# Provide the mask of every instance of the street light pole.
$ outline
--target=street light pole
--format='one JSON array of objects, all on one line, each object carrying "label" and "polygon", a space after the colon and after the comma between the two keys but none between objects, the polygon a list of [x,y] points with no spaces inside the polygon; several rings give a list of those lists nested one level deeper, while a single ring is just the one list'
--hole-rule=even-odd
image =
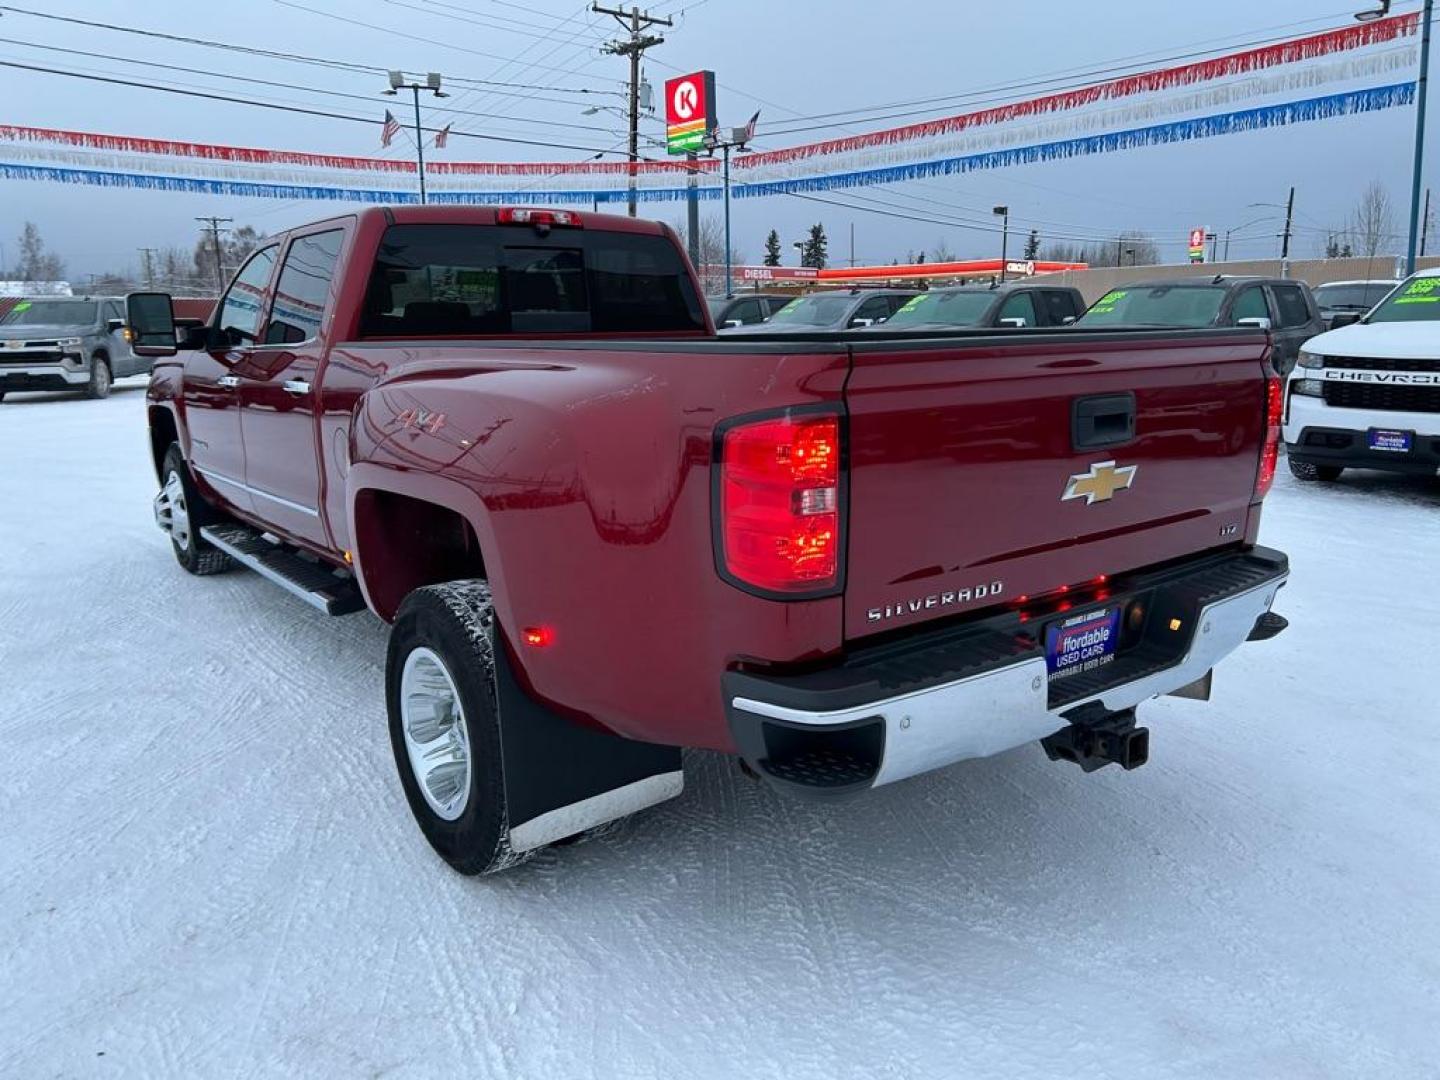
[{"label": "street light pole", "polygon": [[722,153],[722,173],[724,230],[725,294],[727,299],[733,296],[733,275],[731,247],[730,194],[730,155],[732,149],[745,150],[754,133],[754,118],[746,127],[736,127],[728,129],[728,137],[722,137],[716,130],[706,134],[703,145],[712,155],[718,148]]},{"label": "street light pole", "polygon": [[1417,109],[1413,161],[1412,187],[1406,268],[1406,275],[1414,274],[1416,267],[1417,237],[1420,225],[1420,211],[1429,59],[1433,0],[1425,0],[1422,17],[1422,39],[1420,69],[1417,81]]},{"label": "street light pole", "polygon": [[1006,264],[1008,256],[1008,219],[1009,209],[1008,205],[998,205],[993,207],[992,213],[997,216],[1002,216],[1002,254],[999,281],[1004,282],[1006,278]]},{"label": "street light pole", "polygon": [[423,148],[423,132],[419,102],[419,94],[422,89],[431,91],[436,98],[446,98],[448,94],[441,91],[441,74],[434,72],[427,73],[425,84],[405,81],[403,72],[393,70],[388,72],[390,88],[382,93],[392,96],[396,95],[400,89],[410,89],[413,95],[415,140],[419,185],[419,200],[422,205],[427,203],[427,194]]}]

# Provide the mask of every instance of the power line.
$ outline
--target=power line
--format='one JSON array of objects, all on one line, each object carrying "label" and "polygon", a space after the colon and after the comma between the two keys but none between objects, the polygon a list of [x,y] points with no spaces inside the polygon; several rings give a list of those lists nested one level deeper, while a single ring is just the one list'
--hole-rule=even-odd
[{"label": "power line", "polygon": [[[370,65],[344,60],[261,48],[219,41],[36,11],[7,5],[0,5],[0,11],[29,16],[41,19],[184,44],[200,46],[290,62],[330,68],[369,75],[385,73],[387,69],[379,65]],[[584,88],[527,84],[447,75],[447,81],[474,86],[498,86],[529,90],[581,94],[605,94],[614,92]]]}]

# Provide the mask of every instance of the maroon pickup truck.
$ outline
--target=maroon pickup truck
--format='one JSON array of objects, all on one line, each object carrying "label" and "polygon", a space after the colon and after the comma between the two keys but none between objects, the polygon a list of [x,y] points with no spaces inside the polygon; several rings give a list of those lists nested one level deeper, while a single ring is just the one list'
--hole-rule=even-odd
[{"label": "maroon pickup truck", "polygon": [[239,271],[206,327],[175,332],[168,296],[133,294],[127,308],[138,351],[159,357],[148,396],[149,429],[160,489],[154,508],[183,568],[202,575],[243,563],[330,615],[367,608],[392,625],[387,662],[388,725],[402,784],[423,834],[456,870],[482,873],[681,793],[681,747],[736,753],[748,771],[794,794],[836,797],[1038,740],[1052,759],[1135,768],[1149,752],[1135,706],[1162,693],[1207,698],[1213,665],[1243,642],[1272,636],[1286,625],[1270,608],[1289,571],[1285,555],[1256,545],[1261,505],[1276,468],[1280,398],[1263,331],[980,331],[717,338],[676,235],[662,224],[557,210],[377,207],[294,230],[267,243]]}]

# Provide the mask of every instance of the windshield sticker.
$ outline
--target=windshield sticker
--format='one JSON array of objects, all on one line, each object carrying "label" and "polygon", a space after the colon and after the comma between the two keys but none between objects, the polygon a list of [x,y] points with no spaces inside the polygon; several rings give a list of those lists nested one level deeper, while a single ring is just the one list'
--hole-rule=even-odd
[{"label": "windshield sticker", "polygon": [[1411,282],[1402,295],[1396,298],[1394,303],[1399,304],[1426,303],[1435,303],[1440,302],[1440,295],[1434,295],[1440,288],[1440,278],[1419,278]]},{"label": "windshield sticker", "polygon": [[25,301],[17,304],[11,309],[15,313],[19,313],[28,309],[32,306],[31,302]]},{"label": "windshield sticker", "polygon": [[903,305],[897,312],[897,314],[909,312],[913,310],[925,301],[929,296],[921,294],[912,298]]},{"label": "windshield sticker", "polygon": [[1108,293],[1096,302],[1089,313],[1094,314],[1107,314],[1113,312],[1115,305],[1127,295],[1128,290],[1115,290]]}]

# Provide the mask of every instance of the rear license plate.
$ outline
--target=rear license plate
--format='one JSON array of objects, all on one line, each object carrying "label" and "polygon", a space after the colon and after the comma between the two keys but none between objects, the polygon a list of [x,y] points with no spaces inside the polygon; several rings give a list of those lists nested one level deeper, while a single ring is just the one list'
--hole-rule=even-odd
[{"label": "rear license plate", "polygon": [[1394,452],[1408,452],[1412,447],[1413,436],[1411,432],[1388,429],[1377,429],[1373,428],[1368,431],[1367,443],[1371,450]]},{"label": "rear license plate", "polygon": [[1119,638],[1120,610],[1119,606],[1109,606],[1068,617],[1052,623],[1046,628],[1046,653],[1048,674],[1051,681],[1095,670],[1113,661]]}]

